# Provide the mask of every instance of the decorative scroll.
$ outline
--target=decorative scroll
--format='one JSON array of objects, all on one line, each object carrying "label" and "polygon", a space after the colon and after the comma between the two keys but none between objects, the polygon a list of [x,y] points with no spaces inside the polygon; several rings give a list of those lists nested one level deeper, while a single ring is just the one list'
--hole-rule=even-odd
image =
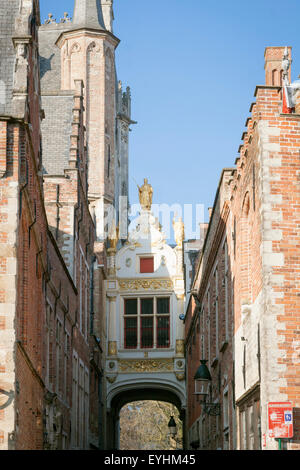
[{"label": "decorative scroll", "polygon": [[157,290],[161,289],[168,290],[173,290],[173,281],[166,279],[167,280],[160,279],[162,280],[156,279],[128,279],[126,280],[119,280],[119,285],[121,290],[137,291],[138,290]]},{"label": "decorative scroll", "polygon": [[134,372],[138,373],[149,372],[169,372],[174,370],[173,359],[160,359],[156,360],[152,359],[144,359],[140,360],[119,360],[119,372]]}]

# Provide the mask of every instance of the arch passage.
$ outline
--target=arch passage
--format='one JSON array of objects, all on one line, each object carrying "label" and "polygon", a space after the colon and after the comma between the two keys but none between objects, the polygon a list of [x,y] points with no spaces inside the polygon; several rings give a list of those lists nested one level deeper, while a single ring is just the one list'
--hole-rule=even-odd
[{"label": "arch passage", "polygon": [[[107,417],[107,449],[117,449],[119,439],[118,430],[119,414],[122,407],[129,403],[136,401],[144,401],[148,400],[155,401],[162,401],[170,403],[177,407],[179,411],[181,419],[183,423],[183,429],[185,429],[185,411],[179,396],[175,393],[169,390],[157,388],[141,388],[125,390],[121,391],[112,398],[110,411]],[[185,436],[183,436],[183,449],[185,441]]]},{"label": "arch passage", "polygon": [[111,409],[116,410],[118,413],[122,407],[128,403],[136,401],[143,401],[148,400],[159,401],[163,401],[171,403],[177,407],[180,413],[182,412],[182,407],[180,399],[176,394],[170,391],[162,389],[148,388],[141,389],[137,389],[128,391],[122,391],[112,399],[111,404]]}]

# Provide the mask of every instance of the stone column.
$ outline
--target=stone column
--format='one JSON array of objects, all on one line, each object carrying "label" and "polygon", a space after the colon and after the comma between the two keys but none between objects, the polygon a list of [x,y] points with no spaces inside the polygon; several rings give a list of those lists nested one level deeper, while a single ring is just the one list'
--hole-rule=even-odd
[{"label": "stone column", "polygon": [[116,249],[114,248],[109,248],[107,251],[108,256],[107,260],[108,276],[110,278],[115,278],[116,272],[115,261]]},{"label": "stone column", "polygon": [[181,293],[176,295],[178,308],[177,308],[176,329],[176,355],[178,354],[177,349],[181,351],[182,349],[182,345],[184,342],[184,336],[185,334],[183,321],[179,319],[179,315],[184,313],[184,295],[185,294]]},{"label": "stone column", "polygon": [[108,327],[108,356],[117,356],[117,348],[116,327],[116,294],[114,293],[107,293],[107,296],[109,300],[109,306]]}]

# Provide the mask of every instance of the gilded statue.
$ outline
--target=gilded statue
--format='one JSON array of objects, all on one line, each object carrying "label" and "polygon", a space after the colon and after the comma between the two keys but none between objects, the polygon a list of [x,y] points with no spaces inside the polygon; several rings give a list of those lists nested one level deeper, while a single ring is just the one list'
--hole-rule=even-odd
[{"label": "gilded statue", "polygon": [[172,222],[175,236],[175,239],[177,246],[181,246],[185,237],[184,229],[184,225],[183,221],[181,217],[179,217],[178,221],[175,221],[175,217]]},{"label": "gilded statue", "polygon": [[138,186],[139,192],[139,196],[140,204],[143,210],[151,210],[153,191],[153,190],[152,186],[148,183],[148,179],[146,178],[145,177],[143,186],[141,187]]}]

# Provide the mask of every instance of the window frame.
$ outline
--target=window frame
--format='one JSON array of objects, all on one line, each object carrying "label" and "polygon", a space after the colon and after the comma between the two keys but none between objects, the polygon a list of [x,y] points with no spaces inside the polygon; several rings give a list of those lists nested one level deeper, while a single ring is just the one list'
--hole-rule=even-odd
[{"label": "window frame", "polygon": [[[128,350],[136,350],[138,347],[138,326],[139,328],[138,313],[139,309],[138,306],[139,302],[137,297],[132,297],[128,298],[124,298],[123,309],[123,322],[124,320],[123,329],[123,334],[124,348]],[[136,319],[136,324],[135,328],[136,332],[136,346],[130,347],[129,348],[126,344],[126,333],[125,335],[126,327],[126,320],[128,319],[132,319],[132,318]],[[126,306],[126,300],[137,300],[136,305],[137,303],[136,310],[136,314],[134,313],[135,314],[130,313],[126,314],[126,309],[125,304]]]},{"label": "window frame", "polygon": [[[153,274],[154,272],[154,256],[139,256],[139,273],[142,274]],[[152,260],[153,269],[151,271],[149,270],[146,271],[141,269],[142,267],[142,260]]]},{"label": "window frame", "polygon": [[[124,350],[135,350],[133,351],[142,350],[162,350],[170,349],[171,345],[171,294],[166,294],[162,293],[157,295],[129,296],[123,296],[122,324],[123,328],[122,327],[123,335],[122,342]],[[136,333],[137,337],[136,346],[132,347],[128,347],[126,344],[126,318],[136,318]],[[142,333],[143,329],[142,322],[142,318],[153,318],[152,327],[152,346],[142,346]],[[158,334],[159,330],[158,323],[158,318],[162,317],[166,317],[169,319],[167,328],[168,340],[168,346],[158,346]],[[141,306],[143,299],[153,299],[153,314],[142,314]],[[137,299],[137,314],[126,314],[126,300]],[[168,313],[158,313],[157,310],[158,298],[168,298]]]},{"label": "window frame", "polygon": [[[261,450],[261,413],[260,390],[256,389],[240,403],[238,405],[238,416],[240,427],[240,450],[249,450],[251,447],[251,438],[253,446],[251,450]],[[251,432],[251,421],[253,417],[253,429]],[[253,414],[249,413],[251,407]],[[243,428],[243,424],[245,424],[245,429]]]}]

